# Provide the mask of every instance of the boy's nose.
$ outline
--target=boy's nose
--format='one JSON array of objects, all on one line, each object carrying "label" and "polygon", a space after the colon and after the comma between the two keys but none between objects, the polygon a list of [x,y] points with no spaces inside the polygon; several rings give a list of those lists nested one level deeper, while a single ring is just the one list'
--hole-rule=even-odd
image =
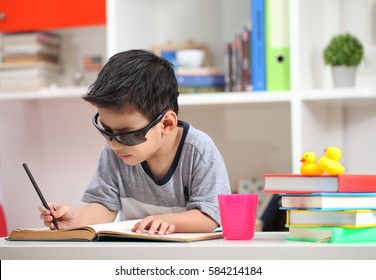
[{"label": "boy's nose", "polygon": [[107,144],[111,147],[109,148],[116,150],[114,149],[118,149],[122,148],[123,144],[119,143],[115,138],[112,138],[112,140],[107,140]]}]

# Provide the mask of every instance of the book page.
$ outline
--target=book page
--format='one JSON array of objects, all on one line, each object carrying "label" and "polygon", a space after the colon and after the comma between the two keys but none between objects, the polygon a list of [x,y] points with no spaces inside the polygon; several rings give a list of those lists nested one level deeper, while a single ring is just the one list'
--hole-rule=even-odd
[{"label": "book page", "polygon": [[123,232],[127,232],[131,233],[132,232],[131,230],[135,224],[143,220],[141,219],[136,219],[132,220],[128,220],[116,222],[114,222],[99,224],[90,225],[90,227],[94,229],[96,232],[105,231],[112,231]]},{"label": "book page", "polygon": [[129,220],[111,223],[93,225],[91,226],[100,236],[102,238],[106,236],[142,239],[164,240],[169,241],[177,241],[186,242],[190,241],[211,239],[218,238],[222,238],[222,232],[200,233],[174,233],[166,235],[159,235],[157,231],[155,234],[151,235],[146,230],[142,233],[136,233],[131,231],[134,225],[143,219],[138,219],[136,220]]}]

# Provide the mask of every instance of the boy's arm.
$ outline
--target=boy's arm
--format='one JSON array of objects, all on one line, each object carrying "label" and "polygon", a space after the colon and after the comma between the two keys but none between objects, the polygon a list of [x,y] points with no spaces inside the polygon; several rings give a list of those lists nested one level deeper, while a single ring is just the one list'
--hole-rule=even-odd
[{"label": "boy's arm", "polygon": [[78,216],[78,221],[79,225],[88,225],[92,224],[105,223],[114,221],[117,215],[117,211],[112,211],[107,208],[103,205],[98,203],[90,203],[80,208],[76,208],[76,209]]},{"label": "boy's arm", "polygon": [[192,232],[213,232],[219,225],[211,218],[197,209],[194,209],[179,213],[171,213],[146,217],[140,222],[136,224],[132,230],[139,233],[144,230],[148,230],[150,234],[154,234],[157,230],[159,234],[170,234],[174,232],[183,232],[187,233]]},{"label": "boy's arm", "polygon": [[46,226],[50,227],[51,229],[55,229],[54,225],[52,222],[52,214],[56,219],[60,229],[62,229],[84,225],[86,225],[111,222],[115,220],[118,211],[110,211],[104,206],[100,204],[96,203],[90,203],[80,208],[73,208],[69,206],[61,204],[54,203],[50,203],[48,207],[52,210],[47,210],[42,204],[39,208],[41,214],[40,216]]}]

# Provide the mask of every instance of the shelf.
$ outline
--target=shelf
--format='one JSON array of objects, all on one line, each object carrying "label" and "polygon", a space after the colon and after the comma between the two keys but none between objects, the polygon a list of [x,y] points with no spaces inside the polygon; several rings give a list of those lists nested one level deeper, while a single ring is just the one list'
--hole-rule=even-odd
[{"label": "shelf", "polygon": [[333,100],[337,101],[340,100],[344,101],[349,100],[365,100],[376,99],[376,88],[337,88],[335,89],[311,90],[306,90],[298,97],[304,101],[328,101]]},{"label": "shelf", "polygon": [[[181,94],[179,97],[179,106],[213,105],[246,104],[253,103],[274,103],[289,102],[295,99],[310,102],[314,101],[318,102],[339,101],[363,101],[376,100],[376,88],[345,88],[341,89],[329,89],[307,90],[296,92],[223,92],[213,93]],[[27,100],[50,99],[54,99],[73,98],[80,97],[85,94],[88,88],[87,86],[83,86],[73,87],[53,87],[27,91],[6,91],[0,92],[0,100]]]},{"label": "shelf", "polygon": [[279,93],[270,93],[262,92],[258,93],[252,92],[238,92],[226,93],[224,92],[222,93],[193,94],[181,94],[179,98],[179,105],[182,106],[210,105],[223,105],[236,104],[259,103],[289,102],[291,98],[290,93],[283,92]]},{"label": "shelf", "polygon": [[73,87],[58,87],[42,88],[37,90],[23,91],[6,91],[0,92],[0,101],[5,100],[32,100],[44,99],[67,98],[71,98],[80,97],[86,93],[87,87],[81,86],[83,87],[77,87],[71,86]]}]

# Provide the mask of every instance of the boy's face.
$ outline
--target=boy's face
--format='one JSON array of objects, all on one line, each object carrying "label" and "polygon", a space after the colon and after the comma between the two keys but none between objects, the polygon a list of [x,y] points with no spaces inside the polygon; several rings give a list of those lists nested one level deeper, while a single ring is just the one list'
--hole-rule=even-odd
[{"label": "boy's face", "polygon": [[[146,141],[136,145],[125,145],[120,143],[115,139],[109,140],[106,138],[108,146],[115,152],[117,156],[123,160],[123,162],[129,165],[136,165],[150,158],[157,152],[161,145],[162,137],[161,126],[162,128],[162,122],[158,119],[156,119],[156,124],[151,127],[145,135]],[[115,134],[130,132],[141,129],[147,126],[151,123],[144,115],[136,111],[120,111],[122,112],[104,108],[98,108],[99,117],[98,122],[106,131]]]}]

